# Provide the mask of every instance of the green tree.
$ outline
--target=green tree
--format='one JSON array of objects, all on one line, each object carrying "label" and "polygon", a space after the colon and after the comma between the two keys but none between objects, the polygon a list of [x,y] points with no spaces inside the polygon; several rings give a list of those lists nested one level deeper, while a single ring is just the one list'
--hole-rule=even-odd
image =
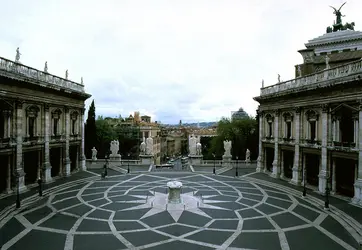
[{"label": "green tree", "polygon": [[257,127],[257,123],[254,117],[249,116],[242,119],[233,119],[223,118],[218,122],[217,129],[217,135],[211,140],[210,147],[206,155],[207,158],[212,158],[213,152],[219,160],[221,158],[224,152],[223,140],[232,140],[232,150],[231,152],[234,159],[235,159],[237,155],[239,159],[243,160],[245,157],[246,149],[249,149],[251,152],[251,158],[256,160],[257,156],[258,142]]},{"label": "green tree", "polygon": [[107,121],[103,119],[100,115],[96,121],[96,136],[97,144],[98,156],[102,157],[102,159],[105,155],[110,149],[110,142],[113,140],[117,139],[117,134],[112,126]]},{"label": "green tree", "polygon": [[96,116],[95,111],[95,107],[94,100],[92,100],[92,102],[90,106],[88,111],[88,115],[85,126],[85,154],[87,158],[91,158],[92,152],[91,154],[91,150],[97,143],[96,136],[96,127],[95,120]]}]

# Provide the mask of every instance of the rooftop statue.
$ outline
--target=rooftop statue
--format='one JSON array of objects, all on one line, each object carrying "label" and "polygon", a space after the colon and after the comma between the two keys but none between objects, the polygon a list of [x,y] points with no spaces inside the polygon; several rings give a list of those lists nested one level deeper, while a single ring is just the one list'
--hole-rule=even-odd
[{"label": "rooftop statue", "polygon": [[335,23],[331,26],[327,27],[326,32],[328,33],[335,32],[341,30],[348,30],[346,29],[354,30],[355,22],[347,23],[343,25],[341,16],[345,17],[344,16],[341,12],[341,8],[347,3],[345,2],[340,6],[338,10],[335,7],[329,6],[334,9],[333,15],[334,14],[336,15],[336,19]]}]

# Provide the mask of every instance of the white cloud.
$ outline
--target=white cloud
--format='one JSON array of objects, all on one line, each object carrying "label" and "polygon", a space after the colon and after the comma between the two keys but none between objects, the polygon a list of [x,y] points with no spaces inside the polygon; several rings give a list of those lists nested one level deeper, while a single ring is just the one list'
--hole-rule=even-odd
[{"label": "white cloud", "polygon": [[[16,47],[20,47],[22,63],[43,70],[44,62],[48,60],[49,72],[63,77],[67,68],[71,79],[78,82],[83,75],[87,91],[95,98],[97,115],[114,116],[122,115],[127,116],[137,109],[143,114],[151,115],[153,120],[176,123],[181,119],[185,121],[202,121],[219,119],[242,107],[249,113],[254,114],[258,104],[251,98],[259,94],[262,78],[267,86],[276,83],[278,72],[283,80],[293,79],[294,65],[302,62],[302,58],[296,51],[304,48],[304,43],[324,33],[326,26],[332,25],[334,18],[333,11],[328,5],[338,6],[344,2],[338,0],[310,1],[298,1],[277,0],[271,1],[226,0],[190,0],[178,1],[156,0],[136,0],[72,1],[40,0],[30,1],[21,0],[2,3],[2,19],[7,21],[0,28],[0,56],[14,60]],[[362,7],[362,1],[351,0],[343,7],[344,21],[355,21],[357,30],[362,21],[359,11]]]}]

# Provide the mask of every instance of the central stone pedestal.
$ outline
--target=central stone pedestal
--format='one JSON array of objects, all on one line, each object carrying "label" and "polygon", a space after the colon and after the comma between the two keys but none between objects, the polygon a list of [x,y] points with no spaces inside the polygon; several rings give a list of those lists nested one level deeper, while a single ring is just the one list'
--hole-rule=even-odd
[{"label": "central stone pedestal", "polygon": [[112,161],[121,161],[121,155],[119,154],[115,154],[117,155],[110,155],[110,158],[108,158]]},{"label": "central stone pedestal", "polygon": [[152,164],[153,162],[153,155],[140,155],[141,164],[144,165],[148,165],[148,166]]},{"label": "central stone pedestal", "polygon": [[171,181],[167,183],[167,186],[169,190],[168,201],[170,203],[176,204],[181,203],[181,193],[182,183],[178,181]]},{"label": "central stone pedestal", "polygon": [[223,167],[227,167],[232,166],[231,162],[232,160],[232,156],[230,155],[223,155],[222,158],[223,158],[222,163]]}]

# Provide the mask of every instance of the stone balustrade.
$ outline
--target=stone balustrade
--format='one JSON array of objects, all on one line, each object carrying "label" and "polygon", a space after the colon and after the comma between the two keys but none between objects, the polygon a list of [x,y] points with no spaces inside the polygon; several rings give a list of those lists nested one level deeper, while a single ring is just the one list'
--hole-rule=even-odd
[{"label": "stone balustrade", "polygon": [[[362,73],[362,58],[361,60],[346,64],[336,67],[328,69],[309,75],[302,77],[297,78],[270,86],[265,87],[260,89],[260,96],[272,95],[272,94],[290,91],[290,92],[299,91],[303,88],[313,87],[322,87],[327,84],[331,80]],[[343,83],[342,80],[338,82]]]},{"label": "stone balustrade", "polygon": [[27,66],[19,63],[16,63],[10,60],[0,57],[0,75],[16,79],[24,78],[24,80],[28,80],[35,84],[47,87],[54,88],[60,88],[58,87],[69,89],[75,91],[84,93],[84,85],[56,76],[50,74]]}]

